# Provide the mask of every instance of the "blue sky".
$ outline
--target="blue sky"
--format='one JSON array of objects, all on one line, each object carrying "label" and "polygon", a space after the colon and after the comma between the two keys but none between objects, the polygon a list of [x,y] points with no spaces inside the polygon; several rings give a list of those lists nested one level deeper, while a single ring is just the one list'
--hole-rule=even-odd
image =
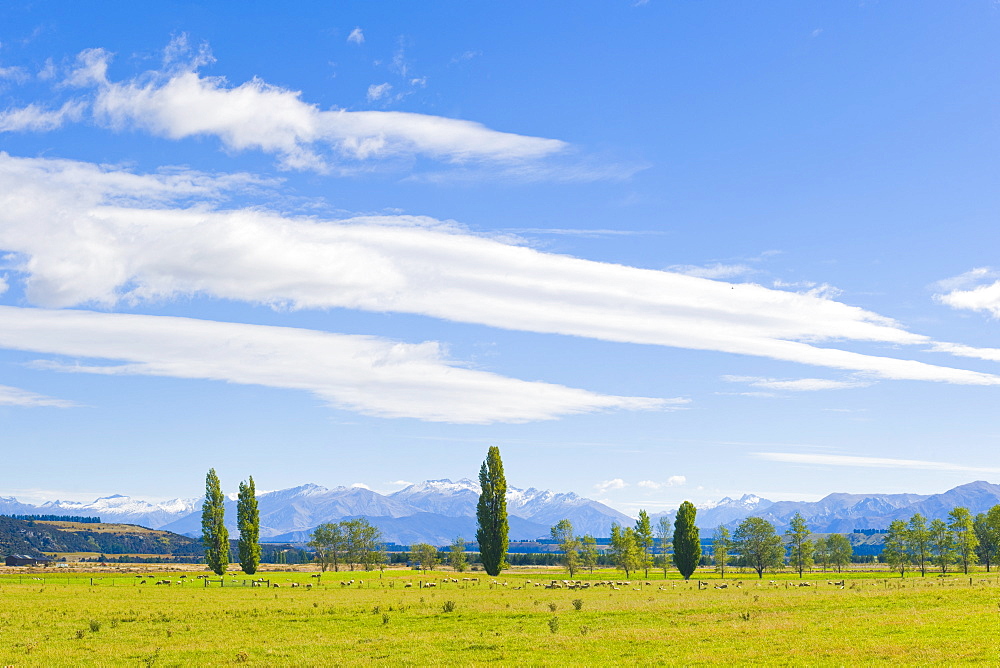
[{"label": "blue sky", "polygon": [[0,432],[5,462],[0,492],[23,500],[80,499],[116,492],[150,499],[199,495],[205,470],[215,466],[227,488],[253,474],[259,489],[360,484],[385,492],[422,479],[474,477],[489,445],[501,446],[509,483],[585,494],[631,513],[752,492],[773,499],[814,499],[831,492],[935,492],[1000,473],[995,402],[1000,395],[1000,260],[997,256],[1000,6],[992,2],[650,2],[304,3],[283,11],[262,3],[158,3],[95,10],[82,2],[38,2],[0,8]]}]

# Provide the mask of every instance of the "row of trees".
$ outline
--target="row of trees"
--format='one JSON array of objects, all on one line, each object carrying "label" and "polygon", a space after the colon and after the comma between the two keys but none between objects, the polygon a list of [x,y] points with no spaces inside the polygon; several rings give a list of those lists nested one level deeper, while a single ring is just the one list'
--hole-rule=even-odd
[{"label": "row of trees", "polygon": [[[669,520],[664,516],[657,525],[656,532],[660,547],[658,555],[653,552],[655,547],[654,532],[648,514],[642,509],[634,527],[622,527],[616,523],[612,525],[609,553],[614,564],[623,569],[628,577],[634,572],[642,570],[647,578],[649,568],[658,565],[662,567],[665,574],[668,567],[668,550],[673,545],[672,560],[685,579],[689,579],[700,561],[701,553],[699,530],[695,523],[696,509],[690,502],[684,502],[679,509],[675,519],[671,542]],[[579,568],[588,568],[592,571],[599,561],[595,538],[588,534],[581,537],[574,535],[572,524],[568,519],[562,519],[551,530],[551,535],[558,543],[562,552],[561,561],[572,577]]]},{"label": "row of trees", "polygon": [[[945,571],[957,562],[967,574],[970,565],[981,562],[989,569],[1000,551],[1000,504],[973,518],[967,508],[953,508],[946,522],[937,518],[929,523],[920,513],[908,521],[893,520],[884,539],[883,560],[903,575],[912,564],[924,575],[931,565]],[[714,533],[712,550],[716,569],[723,576],[735,559],[762,577],[765,571],[782,567],[786,560],[801,575],[817,563],[840,570],[850,562],[853,551],[847,537],[836,533],[814,540],[804,518],[796,512],[782,540],[771,523],[759,517],[748,517],[731,533],[723,526]],[[672,529],[669,520],[663,516],[654,528],[646,511],[642,510],[634,527],[612,526],[609,555],[613,563],[630,575],[659,565],[665,572],[671,562],[687,580],[702,559],[695,505],[685,500],[676,513]],[[507,485],[498,447],[490,447],[479,474],[481,492],[477,506],[477,540],[484,570],[493,577],[507,567],[509,525],[506,504]],[[363,518],[323,524],[314,529],[309,544],[323,571],[345,564],[352,569],[381,567],[387,562],[381,531]],[[223,574],[229,563],[230,540],[224,523],[225,501],[215,469],[210,470],[206,479],[206,495],[201,514],[206,562],[215,573]],[[245,574],[255,574],[260,562],[259,517],[253,477],[240,483],[237,501],[239,562]],[[572,577],[580,568],[594,569],[599,557],[596,540],[592,535],[575,536],[571,522],[565,518],[550,529],[562,552],[561,561]],[[437,547],[421,543],[412,547],[410,556],[426,570],[435,566],[440,558]],[[452,545],[447,560],[456,571],[464,571],[468,564],[464,540],[458,537]]]},{"label": "row of trees", "polygon": [[985,513],[979,513],[974,518],[966,507],[956,507],[949,513],[947,522],[941,519],[934,519],[928,523],[925,517],[918,513],[905,522],[898,520],[892,522],[885,537],[882,559],[903,576],[912,564],[924,576],[929,566],[935,566],[945,573],[951,565],[958,564],[966,574],[972,564],[982,562],[989,571],[1000,547],[1000,504]]},{"label": "row of trees", "polygon": [[336,523],[325,523],[315,527],[307,546],[314,551],[316,560],[323,572],[332,566],[334,571],[339,571],[341,564],[346,564],[352,572],[357,566],[369,570],[384,566],[386,559],[383,539],[380,530],[365,519],[361,518],[353,520],[346,520]]},{"label": "row of trees", "polygon": [[[211,570],[220,575],[224,574],[230,562],[230,545],[228,529],[225,525],[225,498],[221,490],[221,483],[213,467],[208,473],[206,479],[206,492],[202,510],[202,541],[204,546],[206,562]],[[240,535],[237,544],[239,559],[243,572],[249,575],[256,573],[261,557],[261,547],[259,543],[259,512],[256,498],[254,482],[251,475],[248,482],[240,482],[237,503],[237,523]]]}]

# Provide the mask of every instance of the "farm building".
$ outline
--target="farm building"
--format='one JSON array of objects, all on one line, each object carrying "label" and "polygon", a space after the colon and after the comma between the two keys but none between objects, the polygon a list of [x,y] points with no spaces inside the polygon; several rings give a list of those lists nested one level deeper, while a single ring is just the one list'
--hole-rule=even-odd
[{"label": "farm building", "polygon": [[47,565],[51,560],[44,558],[37,558],[24,555],[11,555],[6,557],[6,566],[30,566]]}]

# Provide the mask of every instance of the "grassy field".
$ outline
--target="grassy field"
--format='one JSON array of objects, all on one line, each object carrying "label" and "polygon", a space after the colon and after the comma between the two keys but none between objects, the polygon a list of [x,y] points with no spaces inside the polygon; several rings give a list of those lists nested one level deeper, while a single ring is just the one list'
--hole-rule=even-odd
[{"label": "grassy field", "polygon": [[[361,664],[456,665],[768,664],[807,665],[1000,663],[1000,580],[987,574],[893,578],[880,574],[849,574],[842,589],[831,574],[814,574],[803,587],[795,577],[702,576],[706,586],[677,579],[623,580],[621,573],[609,571],[583,576],[590,584],[610,580],[619,584],[553,590],[542,586],[565,577],[560,571],[506,572],[494,583],[484,574],[420,573],[398,571],[326,573],[319,581],[307,572],[272,572],[259,574],[279,587],[251,587],[242,573],[205,585],[193,570],[178,584],[180,572],[149,571],[143,578],[120,572],[0,573],[0,666],[356,665]],[[171,585],[152,584],[170,578]],[[461,581],[471,575],[480,581]]]}]

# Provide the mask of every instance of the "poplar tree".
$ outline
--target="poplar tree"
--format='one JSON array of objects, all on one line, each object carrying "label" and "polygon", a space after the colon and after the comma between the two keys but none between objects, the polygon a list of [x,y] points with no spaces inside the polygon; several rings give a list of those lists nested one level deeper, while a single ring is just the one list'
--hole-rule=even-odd
[{"label": "poplar tree", "polygon": [[506,559],[509,527],[506,503],[507,486],[499,450],[497,446],[490,446],[486,460],[482,464],[479,476],[481,491],[477,506],[477,514],[478,528],[476,536],[479,546],[482,564],[488,574],[495,577],[507,566]]},{"label": "poplar tree", "polygon": [[206,479],[206,492],[202,510],[202,524],[203,532],[202,541],[204,546],[206,563],[217,575],[223,575],[229,563],[229,540],[228,531],[224,524],[225,498],[221,490],[221,484],[214,468],[208,472]]},{"label": "poplar tree", "polygon": [[259,543],[260,523],[258,505],[255,493],[255,484],[251,475],[248,483],[240,482],[237,504],[237,522],[240,534],[238,541],[238,548],[239,558],[243,572],[249,575],[255,574],[259,565],[261,556],[261,547]]},{"label": "poplar tree", "polygon": [[696,508],[690,501],[684,501],[679,508],[674,523],[673,546],[673,561],[684,579],[688,580],[695,570],[701,558],[701,548],[698,528],[695,523],[696,513]]}]

